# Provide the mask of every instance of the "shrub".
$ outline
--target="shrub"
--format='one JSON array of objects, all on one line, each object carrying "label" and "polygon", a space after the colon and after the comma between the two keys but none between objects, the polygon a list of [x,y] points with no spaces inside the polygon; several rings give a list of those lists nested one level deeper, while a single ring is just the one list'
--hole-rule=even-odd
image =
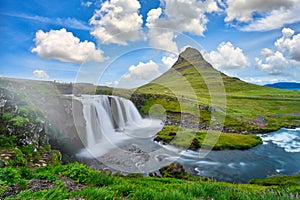
[{"label": "shrub", "polygon": [[6,183],[11,184],[19,182],[21,178],[21,176],[18,170],[14,168],[10,167],[8,167],[0,169],[0,180],[4,181]]},{"label": "shrub", "polygon": [[32,170],[31,172],[28,168],[24,167],[20,167],[22,168],[19,168],[19,170],[21,177],[25,179],[29,179],[33,178],[33,175]]},{"label": "shrub", "polygon": [[2,114],[2,119],[3,121],[7,121],[11,119],[12,117],[11,113],[7,112],[6,112]]},{"label": "shrub", "polygon": [[15,136],[8,136],[0,135],[0,143],[2,148],[12,148],[16,146],[17,137]]},{"label": "shrub", "polygon": [[19,111],[19,115],[23,117],[27,117],[29,112],[28,111],[26,108],[20,108]]},{"label": "shrub", "polygon": [[27,161],[24,157],[22,151],[17,148],[15,148],[15,152],[14,159],[9,161],[9,164],[15,166],[25,166],[27,165]]},{"label": "shrub", "polygon": [[22,127],[25,123],[29,123],[29,119],[19,116],[17,116],[15,117],[11,119],[10,118],[10,122],[12,122],[14,127]]},{"label": "shrub", "polygon": [[19,186],[21,190],[25,190],[27,188],[28,182],[28,181],[24,179],[20,179],[18,183],[18,187]]}]

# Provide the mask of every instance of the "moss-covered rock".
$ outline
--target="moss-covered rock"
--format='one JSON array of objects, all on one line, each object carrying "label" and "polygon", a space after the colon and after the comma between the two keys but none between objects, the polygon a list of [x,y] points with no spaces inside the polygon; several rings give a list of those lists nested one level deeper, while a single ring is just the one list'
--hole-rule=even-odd
[{"label": "moss-covered rock", "polygon": [[176,162],[175,162],[173,163],[172,163],[168,166],[162,167],[159,171],[162,176],[162,177],[167,178],[173,178],[184,179],[188,179],[190,176],[186,171],[182,165]]}]

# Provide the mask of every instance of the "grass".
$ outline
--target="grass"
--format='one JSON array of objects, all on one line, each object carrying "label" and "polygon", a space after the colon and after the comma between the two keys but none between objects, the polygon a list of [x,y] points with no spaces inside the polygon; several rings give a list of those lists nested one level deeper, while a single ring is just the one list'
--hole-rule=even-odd
[{"label": "grass", "polygon": [[293,192],[298,192],[299,194],[300,189],[300,185],[299,187],[300,181],[300,174],[293,176],[280,175],[276,176],[271,176],[264,179],[255,179],[250,181],[251,184],[253,184],[265,186],[279,186],[277,187],[288,189]]},{"label": "grass", "polygon": [[196,150],[203,145],[210,146],[215,150],[237,149],[242,150],[249,149],[262,143],[260,136],[229,133],[219,133],[215,131],[206,131],[198,132],[194,130],[175,126],[165,126],[161,131],[157,133],[157,137],[155,140],[170,144],[183,149],[189,149]]},{"label": "grass", "polygon": [[[167,199],[227,199],[288,199],[292,196],[296,196],[299,191],[299,181],[292,184],[286,184],[286,187],[282,188],[275,184],[272,184],[267,186],[260,183],[246,184],[233,184],[213,181],[208,179],[205,180],[201,178],[192,177],[188,180],[183,180],[171,178],[132,177],[111,175],[106,172],[94,170],[82,164],[76,163],[66,165],[59,165],[54,167],[50,165],[46,167],[42,168],[29,169],[25,168],[4,168],[0,169],[0,182],[3,191],[11,184],[23,185],[23,191],[15,196],[7,199],[63,199],[74,198],[97,199]],[[55,188],[48,190],[42,190],[35,192],[26,189],[28,182],[33,179],[46,179],[56,184]],[[77,191],[69,191],[61,181],[61,177],[69,177],[79,183],[84,184],[87,188]],[[291,178],[291,180],[295,178],[299,180],[299,175]]]},{"label": "grass", "polygon": [[[147,113],[153,104],[159,104],[163,106],[167,112],[174,112],[195,114],[200,116],[200,122],[209,125],[211,120],[211,112],[203,115],[203,111],[196,106],[208,106],[221,108],[217,112],[221,112],[225,116],[221,119],[220,123],[236,132],[266,132],[275,130],[285,126],[300,126],[300,91],[292,91],[261,86],[248,83],[242,81],[237,78],[227,76],[219,72],[204,60],[200,58],[192,58],[196,53],[192,52],[191,55],[185,55],[188,59],[178,62],[168,71],[148,84],[138,88],[135,92],[137,95],[151,97],[144,101],[143,105],[139,106],[143,113]],[[258,116],[264,118],[264,123],[257,123]],[[164,98],[150,98],[158,94]],[[292,117],[286,117],[286,115],[295,115]],[[225,118],[225,122],[221,121]],[[168,97],[171,100],[167,101]]]}]

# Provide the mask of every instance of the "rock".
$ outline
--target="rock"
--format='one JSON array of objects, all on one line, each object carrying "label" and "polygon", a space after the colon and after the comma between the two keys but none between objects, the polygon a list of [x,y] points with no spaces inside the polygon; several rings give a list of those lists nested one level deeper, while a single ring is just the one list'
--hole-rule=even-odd
[{"label": "rock", "polygon": [[164,167],[160,169],[159,170],[160,174],[161,172],[162,177],[168,177],[173,178],[186,179],[190,176],[189,175],[186,171],[182,165],[176,162],[175,162],[173,163],[172,163],[168,166]]},{"label": "rock", "polygon": [[50,190],[56,187],[55,183],[51,182],[53,181],[47,180],[37,179],[33,179],[32,181],[31,179],[26,189],[29,190],[33,191],[31,192],[36,192],[42,190]]},{"label": "rock", "polygon": [[61,177],[60,179],[63,181],[66,188],[69,192],[71,192],[81,190],[86,188],[88,186],[83,185],[79,183],[78,183],[72,179],[68,177]]},{"label": "rock", "polygon": [[[5,198],[12,196],[14,196],[18,194],[22,191],[19,186],[15,185],[10,185],[2,195],[0,193],[0,199]],[[0,186],[1,188],[1,184]]]},{"label": "rock", "polygon": [[191,143],[191,144],[189,148],[191,150],[196,151],[201,147],[197,138],[194,138]]},{"label": "rock", "polygon": [[[43,145],[48,144],[48,138],[44,129],[44,123],[40,122],[36,122],[38,115],[34,110],[30,110],[30,108],[26,107],[27,103],[24,103],[24,97],[4,88],[0,88],[0,116],[1,116],[5,113],[9,113],[11,117],[11,119],[5,119],[7,120],[1,120],[0,125],[4,130],[2,133],[5,136],[16,136],[17,139],[16,142],[18,146],[25,146],[30,145],[35,143],[34,148],[38,148],[38,147]],[[17,126],[15,121],[10,120],[15,118],[21,119],[17,122],[22,124]],[[28,112],[21,112],[21,109],[23,109]],[[1,106],[4,102],[5,102],[5,106]]]},{"label": "rock", "polygon": [[0,157],[0,168],[2,168],[6,166],[7,164],[5,160],[2,160]]},{"label": "rock", "polygon": [[7,100],[3,99],[0,99],[0,108],[4,107],[6,104]]}]

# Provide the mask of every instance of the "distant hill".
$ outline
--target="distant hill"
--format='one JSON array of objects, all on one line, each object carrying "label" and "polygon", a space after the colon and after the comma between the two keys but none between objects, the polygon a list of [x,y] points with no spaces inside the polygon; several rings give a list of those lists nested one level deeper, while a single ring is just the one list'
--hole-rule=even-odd
[{"label": "distant hill", "polygon": [[300,83],[294,82],[277,82],[279,83],[269,84],[264,85],[266,86],[276,88],[284,89],[293,90],[300,90]]}]

